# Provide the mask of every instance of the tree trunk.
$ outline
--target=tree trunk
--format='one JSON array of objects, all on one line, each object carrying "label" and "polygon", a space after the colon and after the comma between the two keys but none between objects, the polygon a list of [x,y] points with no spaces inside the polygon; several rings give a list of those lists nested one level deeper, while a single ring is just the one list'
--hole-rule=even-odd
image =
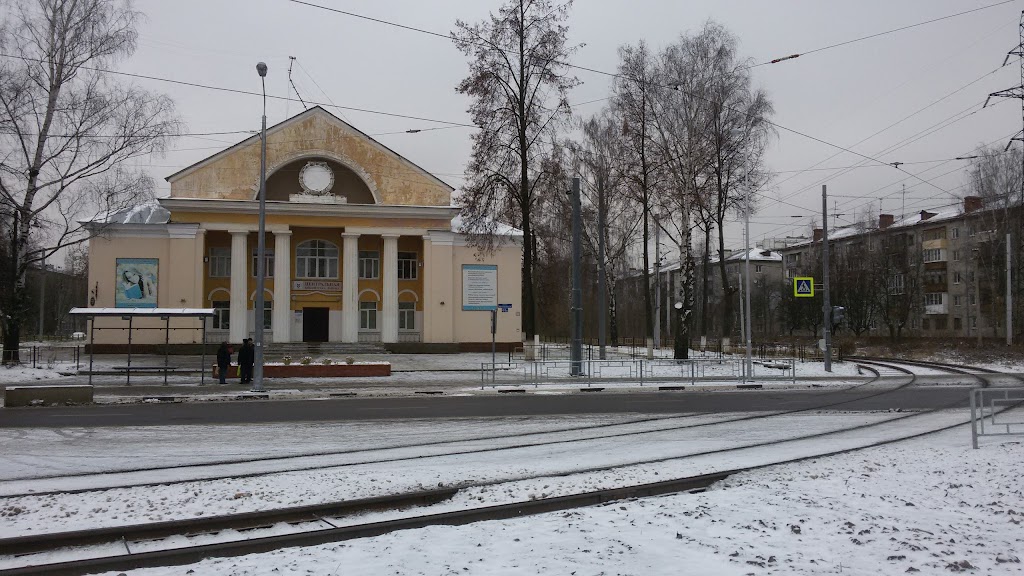
[{"label": "tree trunk", "polygon": [[707,336],[708,330],[708,314],[709,292],[708,286],[710,277],[710,253],[711,225],[706,225],[704,232],[704,244],[705,248],[702,257],[702,276],[701,305],[701,314],[700,327],[702,336]]},{"label": "tree trunk", "polygon": [[727,272],[724,242],[724,234],[723,227],[719,224],[718,229],[719,269],[723,288],[722,311],[722,337],[731,337],[733,324],[733,304],[732,300],[736,292],[729,281]]}]

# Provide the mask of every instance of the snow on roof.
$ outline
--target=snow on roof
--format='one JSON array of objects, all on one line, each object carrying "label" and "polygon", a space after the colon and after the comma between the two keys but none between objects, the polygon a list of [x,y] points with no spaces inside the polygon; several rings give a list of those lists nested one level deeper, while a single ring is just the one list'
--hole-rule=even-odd
[{"label": "snow on roof", "polygon": [[[491,221],[494,225],[493,234],[500,236],[522,236],[524,232],[501,222]],[[461,214],[453,218],[451,222],[452,231],[461,234],[465,234],[482,233],[478,231],[476,232],[468,229],[463,219]]]},{"label": "snow on roof", "polygon": [[726,259],[726,261],[744,261],[748,259],[751,261],[776,261],[781,262],[783,258],[780,253],[755,247],[747,252],[746,251],[733,254]]},{"label": "snow on roof", "polygon": [[953,209],[931,213],[928,214],[935,214],[926,220],[922,220],[922,215],[920,212],[913,214],[893,223],[889,228],[904,227],[914,226],[922,222],[926,222],[930,223],[952,219],[961,216],[961,211],[957,209]]},{"label": "snow on roof", "polygon": [[170,220],[170,212],[159,204],[157,200],[151,200],[139,205],[99,214],[88,221],[99,224],[167,224]]}]

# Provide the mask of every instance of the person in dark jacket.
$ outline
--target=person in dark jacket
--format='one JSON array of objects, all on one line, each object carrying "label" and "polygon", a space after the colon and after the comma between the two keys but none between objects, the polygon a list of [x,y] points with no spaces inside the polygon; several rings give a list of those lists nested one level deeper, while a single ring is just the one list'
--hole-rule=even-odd
[{"label": "person in dark jacket", "polygon": [[246,338],[243,342],[243,345],[239,352],[238,363],[240,368],[241,384],[247,384],[252,382],[253,370],[255,360],[254,353],[254,346],[251,339]]},{"label": "person in dark jacket", "polygon": [[219,384],[226,384],[226,377],[230,366],[232,351],[227,342],[223,341],[217,351],[217,359],[219,378]]}]

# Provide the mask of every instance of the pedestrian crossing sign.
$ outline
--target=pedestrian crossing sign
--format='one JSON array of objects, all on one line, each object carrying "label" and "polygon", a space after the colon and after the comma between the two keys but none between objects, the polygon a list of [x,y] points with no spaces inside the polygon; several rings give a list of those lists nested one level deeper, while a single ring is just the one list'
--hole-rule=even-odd
[{"label": "pedestrian crossing sign", "polygon": [[794,277],[793,281],[794,297],[814,297],[814,281],[812,277]]}]

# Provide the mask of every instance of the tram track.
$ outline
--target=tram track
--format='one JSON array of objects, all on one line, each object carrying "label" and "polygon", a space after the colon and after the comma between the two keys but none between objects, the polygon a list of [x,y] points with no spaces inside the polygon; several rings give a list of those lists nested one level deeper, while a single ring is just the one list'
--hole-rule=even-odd
[{"label": "tram track", "polygon": [[[624,498],[701,489],[738,472],[836,454],[904,440],[963,425],[958,423],[939,429],[851,448],[762,465],[658,482],[479,508],[350,526],[322,528],[312,531],[138,554],[3,570],[0,575],[29,574],[84,574],[92,570],[121,570],[147,566],[184,564],[210,556],[233,556],[271,550],[287,546],[302,546],[381,534],[396,530],[443,524],[461,524],[488,519],[508,518],[594,504]],[[244,530],[281,522],[322,521],[325,515],[338,514],[340,510],[348,514],[441,502],[466,489],[521,481],[606,471],[624,467],[667,462],[802,441],[856,431],[937,412],[962,402],[866,424],[807,435],[707,451],[585,469],[467,484],[435,490],[399,494],[313,506],[206,518],[199,521],[189,520],[51,534],[0,540],[0,549],[26,555],[86,541],[119,540],[123,542],[156,538],[172,533],[196,531]],[[820,406],[742,418],[648,431],[601,436],[591,440],[750,420],[821,409],[864,399],[858,398]],[[894,388],[872,394],[867,397],[888,393],[913,385],[916,376],[903,368],[872,360],[873,365],[887,367],[910,376],[909,381]],[[876,375],[853,389],[879,380],[880,371],[865,366]],[[424,457],[456,456],[460,454],[436,454]],[[572,439],[553,442],[558,443],[589,440]],[[978,380],[985,385],[987,380],[979,376]]]},{"label": "tram track", "polygon": [[[65,490],[40,490],[27,492],[2,494],[1,498],[37,497],[61,494],[73,494],[115,489],[126,489],[210,481],[249,478],[277,474],[421,460],[425,459],[495,452],[527,448],[647,435],[777,417],[829,409],[871,399],[907,388],[915,382],[913,378],[908,382],[893,388],[835,402],[788,410],[751,415],[712,421],[661,427],[645,430],[532,442],[521,442],[510,444],[387,458],[372,458],[348,462],[315,464],[268,470],[205,475],[179,480],[156,479],[144,482],[113,484]],[[325,452],[312,455],[249,459],[230,461],[227,465],[289,461],[298,459],[359,454],[508,439],[507,434],[482,437],[405,444],[396,446]],[[150,473],[221,466],[226,464],[191,464],[183,466],[142,468],[101,473],[44,476],[7,481],[12,483],[110,476],[141,472]],[[704,414],[640,419],[628,422],[523,433],[515,437],[523,437],[576,432],[698,417]],[[827,394],[852,391],[872,384],[880,377],[874,376],[865,382],[838,390],[823,392]],[[902,369],[903,373],[913,376],[908,370]],[[0,482],[0,491],[5,482]]]}]

